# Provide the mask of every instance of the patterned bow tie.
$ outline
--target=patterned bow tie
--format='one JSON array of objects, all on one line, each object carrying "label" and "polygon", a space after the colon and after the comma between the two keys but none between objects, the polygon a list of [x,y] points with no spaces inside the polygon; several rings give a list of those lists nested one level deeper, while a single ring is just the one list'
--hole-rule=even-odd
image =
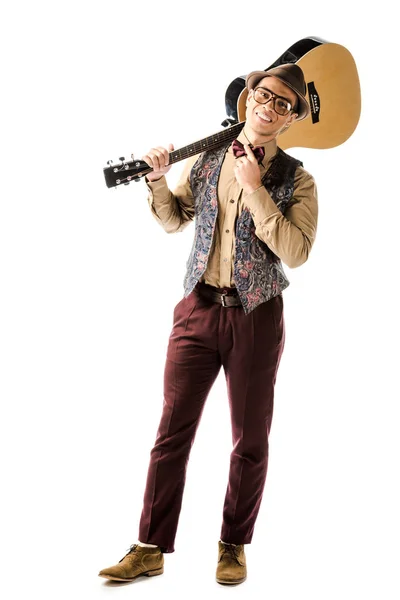
[{"label": "patterned bow tie", "polygon": [[[232,144],[232,147],[235,158],[246,155],[245,149],[243,144],[239,140],[235,139]],[[251,144],[250,146],[259,164],[263,160],[265,153],[264,148],[259,146],[254,148]]]}]

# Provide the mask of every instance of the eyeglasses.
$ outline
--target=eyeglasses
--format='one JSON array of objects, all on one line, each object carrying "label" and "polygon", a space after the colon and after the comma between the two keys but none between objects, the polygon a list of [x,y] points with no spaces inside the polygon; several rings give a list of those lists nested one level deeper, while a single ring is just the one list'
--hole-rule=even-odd
[{"label": "eyeglasses", "polygon": [[292,109],[292,105],[289,101],[282,97],[278,96],[266,88],[259,87],[254,90],[254,99],[257,103],[264,104],[268,103],[272,98],[272,106],[276,113],[282,116],[287,115]]}]

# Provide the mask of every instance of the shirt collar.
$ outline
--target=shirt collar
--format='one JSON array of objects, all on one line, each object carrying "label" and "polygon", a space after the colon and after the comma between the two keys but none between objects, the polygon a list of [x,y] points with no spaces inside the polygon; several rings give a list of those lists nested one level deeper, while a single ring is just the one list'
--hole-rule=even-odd
[{"label": "shirt collar", "polygon": [[[264,148],[265,155],[263,161],[264,164],[277,154],[277,142],[275,137],[274,139],[267,142],[263,144],[258,144],[256,145]],[[249,142],[242,129],[240,133],[237,138],[242,144],[248,144]]]}]

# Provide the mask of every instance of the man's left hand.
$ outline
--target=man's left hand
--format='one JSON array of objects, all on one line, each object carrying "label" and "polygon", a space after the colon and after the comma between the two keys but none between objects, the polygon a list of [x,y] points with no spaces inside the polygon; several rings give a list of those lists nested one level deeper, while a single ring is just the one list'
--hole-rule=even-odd
[{"label": "man's left hand", "polygon": [[244,144],[244,148],[247,156],[242,156],[235,159],[236,161],[234,172],[236,179],[243,190],[247,194],[251,193],[261,186],[260,168],[252,150],[251,149],[248,144]]}]

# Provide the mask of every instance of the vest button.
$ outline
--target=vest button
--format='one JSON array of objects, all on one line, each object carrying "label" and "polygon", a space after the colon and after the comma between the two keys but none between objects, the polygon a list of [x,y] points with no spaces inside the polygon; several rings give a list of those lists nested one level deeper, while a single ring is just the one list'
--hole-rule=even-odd
[{"label": "vest button", "polygon": [[229,233],[229,229],[228,230],[227,228],[226,233]]},{"label": "vest button", "polygon": [[234,199],[230,199],[230,202],[233,203],[234,203]]}]

